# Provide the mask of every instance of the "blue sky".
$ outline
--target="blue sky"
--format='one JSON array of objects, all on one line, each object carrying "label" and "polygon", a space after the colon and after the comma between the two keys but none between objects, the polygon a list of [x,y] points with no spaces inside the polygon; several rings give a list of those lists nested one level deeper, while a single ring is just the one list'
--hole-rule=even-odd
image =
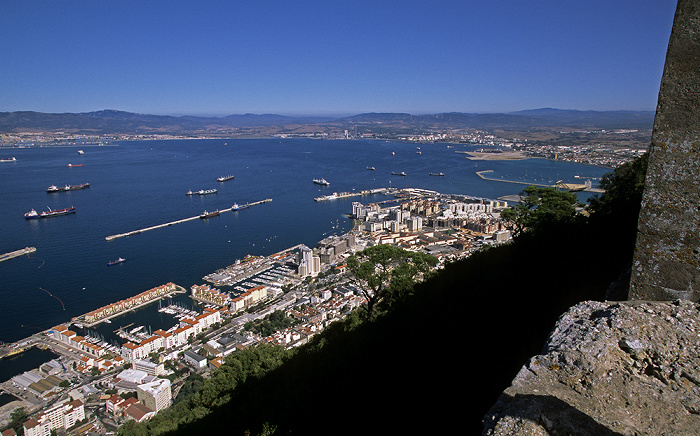
[{"label": "blue sky", "polygon": [[447,112],[504,112],[545,107],[587,110],[655,110],[662,71],[676,4],[675,0],[643,0],[571,1],[563,0],[359,1],[328,0],[322,1],[177,1],[33,1],[11,0],[0,2],[0,111],[82,112],[109,109],[158,114],[223,115],[249,113],[272,113],[296,115],[337,115],[370,112],[406,112],[416,114]]}]

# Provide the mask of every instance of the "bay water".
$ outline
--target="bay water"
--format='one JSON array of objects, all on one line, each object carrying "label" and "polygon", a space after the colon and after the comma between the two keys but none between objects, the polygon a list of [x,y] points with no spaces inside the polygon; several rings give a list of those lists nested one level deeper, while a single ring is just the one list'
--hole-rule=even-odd
[{"label": "bay water", "polygon": [[[17,161],[0,163],[0,254],[33,245],[37,252],[0,263],[0,342],[14,342],[79,315],[171,281],[187,289],[192,285],[204,283],[202,277],[247,255],[268,255],[300,243],[313,247],[325,236],[347,232],[352,226],[347,216],[353,201],[378,201],[386,198],[381,195],[314,202],[314,197],[337,192],[387,187],[413,187],[490,199],[518,193],[526,186],[482,179],[475,172],[491,169],[490,177],[534,183],[552,184],[559,180],[581,184],[587,177],[595,180],[611,170],[592,166],[540,159],[508,161],[472,161],[461,152],[479,149],[479,145],[434,143],[422,144],[373,140],[264,139],[218,139],[126,141],[104,146],[77,146],[0,149],[0,158],[15,156]],[[273,201],[205,220],[199,219],[109,241],[105,237],[198,215],[205,212],[269,198]],[[25,221],[23,214],[33,208],[38,211],[76,206],[76,214]],[[47,186],[73,184],[91,183],[87,189],[47,194]],[[217,194],[187,196],[187,190],[218,189]],[[153,329],[174,325],[173,319],[153,320]],[[323,186],[312,183],[313,178],[325,178],[331,185]],[[128,260],[108,268],[107,263],[120,257]],[[217,183],[216,177],[234,175],[232,180]],[[152,309],[144,319],[158,313]],[[391,172],[406,172],[405,178]],[[444,172],[444,176],[429,175]]]}]

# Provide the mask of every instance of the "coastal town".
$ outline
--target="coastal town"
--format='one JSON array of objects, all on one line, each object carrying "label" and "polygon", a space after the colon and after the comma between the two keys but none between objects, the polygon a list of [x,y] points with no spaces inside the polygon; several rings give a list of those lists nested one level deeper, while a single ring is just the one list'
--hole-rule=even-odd
[{"label": "coastal town", "polygon": [[[144,421],[173,404],[189,375],[194,373],[206,377],[222,365],[228,355],[262,342],[290,348],[303,345],[333,322],[342,319],[367,301],[345,266],[347,257],[368,247],[387,244],[432,255],[439,259],[438,268],[448,262],[465,257],[485,246],[501,244],[510,240],[510,232],[500,218],[500,212],[509,205],[506,201],[442,194],[434,191],[407,188],[383,190],[384,199],[367,203],[353,201],[347,217],[353,220],[353,228],[347,233],[328,236],[312,248],[301,244],[267,256],[249,255],[203,277],[202,282],[184,286],[168,283],[96,309],[0,349],[2,358],[15,358],[33,347],[49,350],[57,357],[36,368],[17,375],[0,384],[2,391],[17,398],[0,409],[0,429],[14,423],[20,409],[24,434],[30,436],[58,431],[73,435],[111,434],[127,420]],[[115,332],[120,339],[119,344],[94,334],[94,328],[107,324],[117,325],[121,317],[143,307],[157,305],[159,313],[173,317],[170,328],[152,330],[144,325],[120,326]],[[285,317],[291,326],[270,331],[256,329],[257,324],[272,317]],[[199,311],[168,303],[176,295],[187,296],[198,303]]]},{"label": "coastal town", "polygon": [[154,132],[148,133],[111,133],[97,134],[57,131],[16,130],[11,132],[0,131],[0,149],[43,147],[63,147],[116,146],[119,141],[242,138],[300,138],[326,140],[389,140],[408,144],[439,143],[476,146],[492,152],[514,152],[520,159],[531,158],[542,158],[615,168],[639,156],[647,150],[651,135],[651,126],[644,128],[601,128],[597,127],[577,128],[550,126],[532,129],[490,129],[462,127],[458,124],[449,128],[415,128],[420,132],[407,134],[400,125],[381,124],[381,130],[374,124],[361,124],[339,125],[322,123],[290,127],[262,126],[254,129],[248,128],[222,127],[214,131],[192,131],[177,133]]}]

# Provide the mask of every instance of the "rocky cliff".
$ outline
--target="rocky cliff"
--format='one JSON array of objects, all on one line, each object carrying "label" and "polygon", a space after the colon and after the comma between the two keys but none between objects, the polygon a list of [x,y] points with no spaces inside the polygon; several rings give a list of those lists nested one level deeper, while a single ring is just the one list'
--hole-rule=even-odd
[{"label": "rocky cliff", "polygon": [[532,358],[520,371],[484,419],[484,435],[695,435],[700,434],[700,304],[687,301],[664,302],[627,301],[623,302],[584,302],[573,307],[559,319],[541,354]]}]

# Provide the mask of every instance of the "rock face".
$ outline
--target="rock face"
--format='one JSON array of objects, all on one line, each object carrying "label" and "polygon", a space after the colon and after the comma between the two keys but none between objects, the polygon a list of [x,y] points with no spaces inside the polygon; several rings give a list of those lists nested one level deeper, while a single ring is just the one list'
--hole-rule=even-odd
[{"label": "rock face", "polygon": [[681,300],[673,302],[631,301],[621,302],[584,302],[573,307],[559,319],[541,355],[535,356],[521,370],[484,419],[484,435],[700,435],[700,304]]}]

